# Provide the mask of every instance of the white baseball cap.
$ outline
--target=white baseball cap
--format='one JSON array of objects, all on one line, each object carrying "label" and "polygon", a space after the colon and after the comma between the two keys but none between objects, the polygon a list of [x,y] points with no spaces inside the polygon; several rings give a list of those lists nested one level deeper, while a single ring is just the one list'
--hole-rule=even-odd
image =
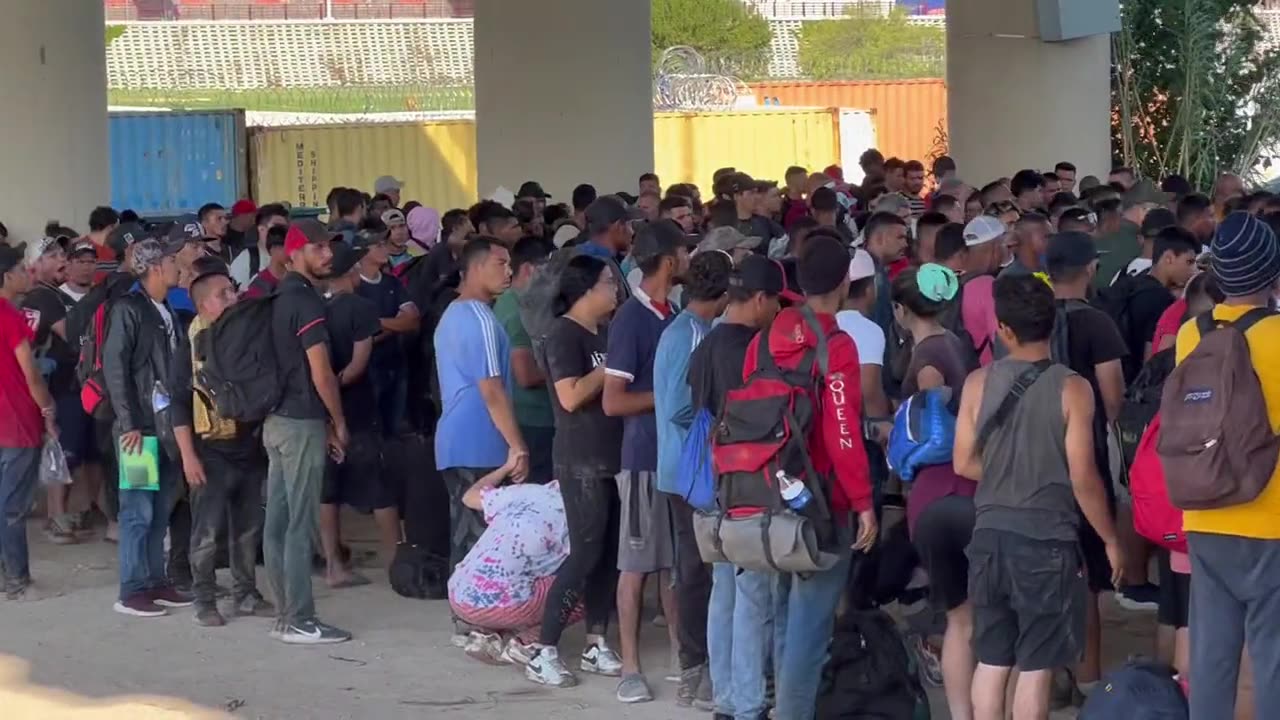
[{"label": "white baseball cap", "polygon": [[980,215],[968,223],[964,229],[964,238],[967,247],[979,246],[993,241],[1003,236],[1007,231],[1006,226],[997,218],[986,215]]},{"label": "white baseball cap", "polygon": [[873,259],[867,251],[862,249],[855,249],[851,259],[848,270],[848,278],[852,282],[869,277],[873,277],[877,273]]}]

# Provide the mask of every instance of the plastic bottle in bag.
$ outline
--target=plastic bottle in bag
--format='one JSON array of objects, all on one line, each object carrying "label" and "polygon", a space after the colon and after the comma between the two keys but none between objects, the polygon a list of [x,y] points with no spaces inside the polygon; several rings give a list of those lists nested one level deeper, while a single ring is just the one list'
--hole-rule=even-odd
[{"label": "plastic bottle in bag", "polygon": [[41,483],[46,486],[61,485],[68,485],[72,483],[72,478],[67,463],[65,454],[59,442],[55,437],[49,436],[45,441],[41,451],[40,478]]}]

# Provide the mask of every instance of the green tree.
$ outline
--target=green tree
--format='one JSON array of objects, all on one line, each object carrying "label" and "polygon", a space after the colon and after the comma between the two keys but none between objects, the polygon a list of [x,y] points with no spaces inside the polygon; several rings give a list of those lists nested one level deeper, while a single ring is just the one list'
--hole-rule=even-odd
[{"label": "green tree", "polygon": [[1261,155],[1269,152],[1280,138],[1280,55],[1263,46],[1263,30],[1254,13],[1258,0],[1122,0],[1122,30],[1113,36],[1113,147],[1118,162],[1135,167],[1148,178],[1180,173],[1201,189],[1209,189],[1217,172],[1229,171],[1249,175]]},{"label": "green tree", "polygon": [[715,70],[740,76],[746,79],[762,76],[767,67],[772,36],[768,22],[740,0],[652,0],[652,19],[651,42],[655,61],[665,49],[676,46],[689,46],[701,53]]},{"label": "green tree", "polygon": [[127,26],[121,25],[106,25],[104,36],[106,46],[109,46],[113,41],[127,30]]},{"label": "green tree", "polygon": [[815,80],[866,80],[944,77],[945,33],[941,27],[910,24],[906,10],[897,7],[886,16],[867,10],[844,19],[806,22],[799,32],[799,64],[804,75]]}]

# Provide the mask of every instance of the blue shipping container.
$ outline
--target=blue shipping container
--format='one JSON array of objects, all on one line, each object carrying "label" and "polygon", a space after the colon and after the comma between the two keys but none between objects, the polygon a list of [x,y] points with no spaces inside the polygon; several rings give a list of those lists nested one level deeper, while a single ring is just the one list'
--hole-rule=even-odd
[{"label": "blue shipping container", "polygon": [[144,216],[168,216],[194,212],[205,203],[216,202],[228,208],[238,199],[247,196],[249,186],[247,174],[247,140],[243,110],[222,110],[203,112],[111,112],[109,118],[111,191],[112,204],[117,210],[132,209]]}]

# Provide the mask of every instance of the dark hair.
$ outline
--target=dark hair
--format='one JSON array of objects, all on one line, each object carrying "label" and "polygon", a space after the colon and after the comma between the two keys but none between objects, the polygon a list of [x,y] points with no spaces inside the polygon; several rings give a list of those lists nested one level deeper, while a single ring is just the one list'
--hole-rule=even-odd
[{"label": "dark hair", "polygon": [[1200,243],[1191,232],[1175,225],[1163,228],[1157,233],[1153,244],[1152,259],[1153,265],[1159,262],[1165,253],[1171,253],[1176,256],[1188,253],[1198,254],[1200,249]]},{"label": "dark hair", "polygon": [[1120,214],[1122,211],[1122,202],[1119,198],[1113,197],[1105,197],[1098,199],[1091,203],[1092,210],[1099,216],[1099,220],[1111,216]]},{"label": "dark hair", "polygon": [[266,245],[269,250],[273,247],[277,246],[282,247],[285,245],[288,229],[288,225],[277,225],[269,228],[266,237]]},{"label": "dark hair", "polygon": [[1015,197],[1020,197],[1024,192],[1040,190],[1045,184],[1045,179],[1041,173],[1035,170],[1020,170],[1013,177],[1010,183],[1010,190]]},{"label": "dark hair", "polygon": [[556,293],[552,301],[552,313],[558,317],[566,313],[599,282],[602,273],[608,266],[605,260],[590,255],[580,254],[570,259],[560,274]]},{"label": "dark hair", "polygon": [[464,220],[468,219],[467,211],[460,208],[455,208],[448,211],[442,216],[441,220],[442,238],[448,238]]},{"label": "dark hair", "polygon": [[469,213],[472,223],[479,231],[482,225],[489,226],[494,222],[517,217],[507,208],[494,200],[483,200],[472,207]]},{"label": "dark hair", "polygon": [[349,188],[341,188],[336,193],[333,199],[335,214],[339,217],[345,217],[353,213],[358,211],[361,206],[366,204],[364,196],[360,191]]},{"label": "dark hair", "polygon": [[1163,179],[1160,186],[1161,191],[1172,194],[1179,199],[1193,192],[1194,189],[1189,181],[1183,176],[1176,174],[1172,174]]},{"label": "dark hair", "polygon": [[411,200],[403,204],[402,212],[407,216],[412,210],[422,206],[421,202],[415,200]]},{"label": "dark hair", "polygon": [[1117,180],[1113,182],[1109,182],[1106,186],[1113,190],[1117,193],[1122,194],[1128,191],[1123,184]]},{"label": "dark hair", "polygon": [[358,224],[358,229],[363,232],[370,235],[380,235],[385,236],[388,232],[388,227],[379,217],[367,216]]},{"label": "dark hair", "polygon": [[1064,210],[1077,204],[1077,199],[1071,192],[1057,192],[1051,199],[1048,205],[1048,209],[1051,215]]},{"label": "dark hair", "polygon": [[214,202],[204,204],[200,207],[197,213],[197,218],[202,224],[209,213],[216,211],[225,211],[225,207],[218,203]]},{"label": "dark hair", "polygon": [[806,168],[796,165],[794,165],[787,168],[783,177],[786,178],[796,174],[803,174],[807,176],[808,172]]},{"label": "dark hair", "polygon": [[1051,182],[1058,182],[1060,179],[1056,173],[1051,171],[1042,173],[1042,176],[1046,183]]},{"label": "dark hair", "polygon": [[917,282],[918,268],[913,266],[906,268],[899,273],[893,281],[891,287],[891,296],[894,303],[901,305],[918,317],[925,318],[936,318],[947,306],[949,301],[936,301],[925,297],[921,291]]},{"label": "dark hair", "polygon": [[904,163],[904,172],[925,172],[924,164],[917,160],[910,160]]},{"label": "dark hair", "polygon": [[597,192],[594,186],[587,184],[580,184],[574,188],[571,198],[572,205],[574,212],[579,212],[583,211],[593,202],[597,199]]},{"label": "dark hair", "polygon": [[650,181],[659,182],[659,177],[655,173],[651,172],[647,172],[642,174],[641,174],[638,180],[638,183],[642,183],[646,181]]},{"label": "dark hair", "polygon": [[936,211],[927,212],[920,216],[917,223],[917,234],[919,233],[919,229],[925,227],[942,227],[950,222],[944,214],[935,210]]},{"label": "dark hair", "polygon": [[874,276],[870,276],[851,281],[848,294],[849,299],[855,299],[863,297],[870,289],[874,288],[876,279]]},{"label": "dark hair", "polygon": [[1077,168],[1072,162],[1062,161],[1057,163],[1054,167],[1054,172],[1064,171],[1072,173],[1077,173]]},{"label": "dark hair", "polygon": [[1225,301],[1225,295],[1220,288],[1213,272],[1203,272],[1194,276],[1187,285],[1184,294],[1189,303],[1199,296],[1208,297],[1215,305]]},{"label": "dark hair", "polygon": [[565,203],[547,204],[542,213],[545,227],[551,227],[561,220],[569,218],[571,214],[569,207]]},{"label": "dark hair", "polygon": [[119,217],[119,221],[121,224],[130,223],[138,223],[141,219],[137,212],[131,209],[125,209],[120,212]]},{"label": "dark hair", "polygon": [[659,209],[660,213],[666,213],[678,208],[685,207],[692,208],[692,203],[690,198],[680,195],[675,195],[669,194],[659,202]]},{"label": "dark hair", "polygon": [[259,226],[263,226],[268,224],[273,217],[282,217],[287,221],[290,216],[289,212],[283,204],[276,203],[272,203],[261,206],[257,211],[255,215],[255,225]]},{"label": "dark hair", "polygon": [[335,186],[327,193],[325,202],[326,208],[334,209],[337,197],[342,192],[348,188],[341,186]]},{"label": "dark hair", "polygon": [[1211,211],[1213,206],[1212,202],[1208,196],[1198,193],[1192,193],[1184,196],[1178,201],[1176,211],[1178,223],[1184,223],[1201,215],[1206,212]]},{"label": "dark hair", "polygon": [[999,181],[994,181],[985,185],[980,189],[979,194],[982,198],[982,202],[984,207],[991,202],[987,197],[988,195],[997,191],[1003,187],[1003,183]]},{"label": "dark hair", "polygon": [[814,211],[823,212],[830,212],[835,211],[839,208],[839,204],[837,196],[834,190],[828,187],[824,186],[813,191],[809,200],[810,206]]},{"label": "dark hair", "polygon": [[389,195],[385,193],[378,193],[373,195],[370,201],[370,205],[380,202],[384,202],[393,207],[396,206]]},{"label": "dark hair", "polygon": [[1117,166],[1112,169],[1109,174],[1114,175],[1122,174],[1127,175],[1132,178],[1135,177],[1134,171],[1131,167],[1125,166]]},{"label": "dark hair", "polygon": [[997,321],[1011,330],[1019,343],[1043,342],[1051,338],[1056,312],[1053,290],[1039,278],[1032,275],[1005,275],[997,278],[992,289]]},{"label": "dark hair", "polygon": [[522,199],[517,199],[513,204],[511,209],[520,224],[524,224],[531,223],[538,214],[535,207],[533,200],[526,198]]},{"label": "dark hair", "polygon": [[100,232],[114,225],[119,224],[121,219],[119,214],[112,208],[107,206],[100,206],[95,208],[90,212],[88,220],[90,231],[95,232]]},{"label": "dark hair", "polygon": [[876,164],[885,165],[886,161],[882,153],[873,147],[864,151],[859,158],[859,165],[864,168],[871,164]]},{"label": "dark hair", "polygon": [[906,226],[906,222],[903,218],[896,214],[888,212],[875,212],[868,217],[863,229],[863,235],[868,241],[876,235],[881,229],[893,226]]},{"label": "dark hair", "polygon": [[955,171],[958,167],[952,157],[945,155],[940,155],[934,161],[932,167],[933,173],[935,177],[942,175],[943,173]]},{"label": "dark hair", "polygon": [[707,222],[709,228],[724,227],[736,227],[738,220],[736,208],[733,202],[721,199],[713,201],[710,205],[709,210],[710,210]]},{"label": "dark hair", "polygon": [[699,301],[711,301],[723,297],[729,288],[729,279],[733,269],[733,262],[727,254],[713,251],[699,253],[692,258],[684,283],[684,295],[688,300]]},{"label": "dark hair", "polygon": [[895,170],[905,170],[905,162],[897,157],[891,157],[884,161],[884,171],[886,175]]},{"label": "dark hair", "polygon": [[546,260],[551,253],[552,249],[545,239],[539,236],[524,236],[515,243],[511,250],[511,269],[514,276],[525,264],[534,263],[540,263]]},{"label": "dark hair", "polygon": [[468,240],[461,250],[458,261],[458,266],[464,275],[471,267],[485,260],[494,249],[506,249],[505,245],[495,237],[479,235]]},{"label": "dark hair", "polygon": [[934,197],[932,205],[933,210],[939,213],[944,213],[948,210],[959,205],[958,199],[951,195],[945,194],[941,194]]},{"label": "dark hair", "polygon": [[946,262],[967,249],[967,245],[964,236],[964,225],[957,223],[948,223],[941,228],[935,238],[934,253],[936,262]]}]

